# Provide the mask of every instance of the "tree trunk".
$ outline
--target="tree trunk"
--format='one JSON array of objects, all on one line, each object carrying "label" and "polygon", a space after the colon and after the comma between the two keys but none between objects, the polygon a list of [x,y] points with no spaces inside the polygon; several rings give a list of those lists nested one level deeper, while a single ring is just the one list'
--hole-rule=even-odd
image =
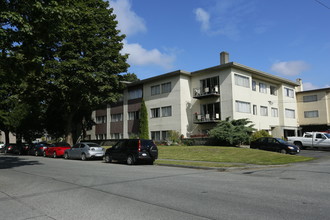
[{"label": "tree trunk", "polygon": [[67,121],[65,133],[65,138],[66,142],[72,146],[73,145],[73,141],[72,126],[73,118],[73,114],[72,114],[68,116]]},{"label": "tree trunk", "polygon": [[5,129],[7,130],[4,130],[5,136],[5,144],[9,144],[10,143],[10,139],[9,134],[10,134],[9,130]]}]

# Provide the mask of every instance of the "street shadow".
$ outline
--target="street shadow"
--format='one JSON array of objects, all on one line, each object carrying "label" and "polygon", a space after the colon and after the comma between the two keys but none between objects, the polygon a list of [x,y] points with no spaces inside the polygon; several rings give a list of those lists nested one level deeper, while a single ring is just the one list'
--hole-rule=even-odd
[{"label": "street shadow", "polygon": [[1,155],[0,158],[0,169],[8,169],[16,167],[18,167],[30,165],[43,165],[39,161],[31,160],[24,159],[16,156],[9,156]]}]

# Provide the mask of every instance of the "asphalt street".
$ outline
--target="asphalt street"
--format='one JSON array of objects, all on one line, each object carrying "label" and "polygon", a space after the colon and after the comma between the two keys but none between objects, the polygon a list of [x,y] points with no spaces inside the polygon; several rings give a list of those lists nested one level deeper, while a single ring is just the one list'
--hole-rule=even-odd
[{"label": "asphalt street", "polygon": [[330,152],[324,151],[308,151],[302,151],[301,155],[312,155],[319,159],[305,163],[301,163],[280,167],[264,168],[245,170],[236,170],[228,172],[221,172],[214,170],[205,170],[174,167],[143,165],[129,166],[122,164],[108,164],[95,160],[91,161],[69,160],[29,156],[5,155],[0,153],[0,219],[31,219],[35,220],[62,219],[120,219],[246,219],[329,219],[330,213]]}]

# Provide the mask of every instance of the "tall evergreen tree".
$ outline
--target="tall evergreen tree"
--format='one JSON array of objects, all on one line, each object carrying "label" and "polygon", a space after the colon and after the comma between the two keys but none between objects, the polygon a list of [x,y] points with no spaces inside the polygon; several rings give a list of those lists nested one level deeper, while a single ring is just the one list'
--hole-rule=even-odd
[{"label": "tall evergreen tree", "polygon": [[146,101],[142,100],[140,113],[140,117],[139,136],[142,139],[149,139],[149,134],[148,117],[147,109],[145,103],[145,102]]}]

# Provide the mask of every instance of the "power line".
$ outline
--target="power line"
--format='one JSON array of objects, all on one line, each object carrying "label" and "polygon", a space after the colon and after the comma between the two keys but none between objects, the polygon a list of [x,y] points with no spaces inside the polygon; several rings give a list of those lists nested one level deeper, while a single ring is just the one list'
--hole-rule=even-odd
[{"label": "power line", "polygon": [[329,7],[320,1],[319,0],[315,0],[315,1],[326,8],[330,10],[330,7]]}]

